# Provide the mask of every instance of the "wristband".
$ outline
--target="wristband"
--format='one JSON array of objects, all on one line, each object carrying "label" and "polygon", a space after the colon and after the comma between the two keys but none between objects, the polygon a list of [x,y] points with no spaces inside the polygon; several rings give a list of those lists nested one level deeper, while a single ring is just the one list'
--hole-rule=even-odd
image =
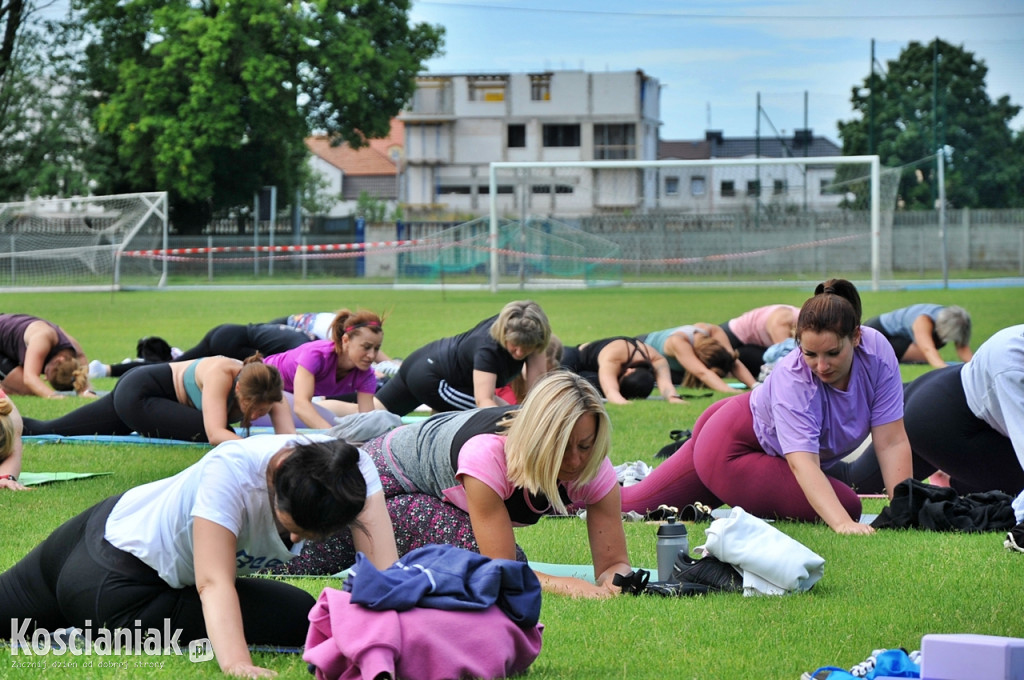
[{"label": "wristband", "polygon": [[4,480],[5,479],[13,481],[13,482],[17,482],[17,478],[15,475],[9,474],[0,474],[0,480]]}]

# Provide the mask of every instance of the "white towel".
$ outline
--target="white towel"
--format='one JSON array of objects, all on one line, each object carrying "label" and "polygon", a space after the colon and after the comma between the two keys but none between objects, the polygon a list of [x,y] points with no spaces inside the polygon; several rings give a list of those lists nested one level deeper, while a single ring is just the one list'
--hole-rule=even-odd
[{"label": "white towel", "polygon": [[744,594],[783,594],[800,590],[808,590],[823,576],[825,560],[802,544],[762,520],[747,513],[740,507],[733,507],[728,517],[715,519],[706,530],[705,551],[724,562],[728,562],[743,571]]}]

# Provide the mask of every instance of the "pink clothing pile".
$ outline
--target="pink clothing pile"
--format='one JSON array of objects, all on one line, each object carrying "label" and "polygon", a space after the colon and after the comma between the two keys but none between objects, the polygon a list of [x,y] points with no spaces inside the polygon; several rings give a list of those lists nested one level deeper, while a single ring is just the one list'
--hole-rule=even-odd
[{"label": "pink clothing pile", "polygon": [[303,659],[314,666],[317,680],[354,680],[375,678],[382,673],[405,680],[439,680],[443,678],[503,678],[523,673],[539,655],[542,641],[543,623],[521,628],[495,605],[482,610],[463,610],[455,611],[418,607],[405,611],[374,611],[350,601],[350,593],[327,587],[309,614],[310,625]]}]

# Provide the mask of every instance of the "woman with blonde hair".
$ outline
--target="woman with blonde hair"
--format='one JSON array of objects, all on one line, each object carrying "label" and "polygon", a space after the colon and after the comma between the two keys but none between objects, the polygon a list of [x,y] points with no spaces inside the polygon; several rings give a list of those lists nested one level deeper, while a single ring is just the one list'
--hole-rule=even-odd
[{"label": "woman with blonde hair", "polygon": [[[402,426],[363,445],[379,471],[400,554],[430,543],[452,544],[494,558],[526,560],[515,540],[514,527],[535,524],[543,515],[561,515],[585,507],[596,584],[575,578],[537,573],[544,590],[591,597],[606,597],[621,591],[613,583],[614,575],[631,573],[620,512],[620,490],[608,454],[610,446],[610,424],[599,394],[587,380],[567,371],[556,371],[542,378],[527,395],[522,405],[442,413],[416,424]],[[350,536],[341,533],[322,542],[307,545],[300,556],[279,570],[293,573],[333,573],[354,563],[355,555]]]},{"label": "woman with blonde hair", "polygon": [[68,436],[85,435],[126,435],[135,432],[144,436],[217,444],[240,437],[230,425],[238,421],[246,428],[256,419],[269,413],[276,433],[295,433],[291,412],[283,397],[282,380],[277,369],[264,363],[262,357],[257,354],[243,361],[221,356],[138,367],[124,375],[109,394],[56,419],[46,421],[24,418],[24,433],[28,435],[55,434]]},{"label": "woman with blonde hair", "polygon": [[637,338],[658,350],[668,361],[674,381],[686,387],[696,388],[705,387],[719,392],[736,393],[743,391],[727,384],[723,378],[732,375],[750,389],[756,385],[756,379],[741,361],[738,353],[732,346],[726,333],[720,327],[705,323],[696,323],[648,333]]},{"label": "woman with blonde hair", "polygon": [[19,483],[18,477],[21,473],[22,449],[22,441],[21,437],[23,428],[22,418],[17,408],[4,392],[0,389],[0,489],[23,490],[28,488]]},{"label": "woman with blonde hair", "polygon": [[0,314],[0,387],[8,393],[18,395],[32,395],[49,398],[60,397],[59,392],[73,390],[80,396],[95,396],[88,382],[88,360],[80,344],[57,325],[40,318],[24,314]]},{"label": "woman with blonde hair", "polygon": [[551,330],[547,316],[536,302],[525,300],[508,302],[498,315],[486,319],[462,334],[434,341],[416,350],[403,361],[397,373],[376,394],[375,407],[403,416],[425,403],[438,412],[506,405],[496,394],[497,388],[508,384],[525,369],[526,388],[527,392],[547,369],[544,352],[550,340]]}]

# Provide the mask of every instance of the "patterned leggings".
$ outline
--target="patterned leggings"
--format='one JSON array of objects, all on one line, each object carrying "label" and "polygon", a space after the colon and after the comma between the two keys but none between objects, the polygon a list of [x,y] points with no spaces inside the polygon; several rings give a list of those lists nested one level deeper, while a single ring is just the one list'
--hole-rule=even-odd
[{"label": "patterned leggings", "polygon": [[[387,508],[394,528],[398,554],[402,556],[414,549],[429,544],[449,544],[479,553],[479,549],[468,514],[450,503],[431,495],[406,491],[391,472],[383,455],[384,435],[367,441],[362,447],[372,459],[380,475]],[[307,574],[334,574],[347,568],[355,562],[355,551],[350,530],[345,530],[323,541],[306,543],[298,557],[273,569],[278,573]],[[527,562],[525,553],[516,545],[516,560]]]}]

